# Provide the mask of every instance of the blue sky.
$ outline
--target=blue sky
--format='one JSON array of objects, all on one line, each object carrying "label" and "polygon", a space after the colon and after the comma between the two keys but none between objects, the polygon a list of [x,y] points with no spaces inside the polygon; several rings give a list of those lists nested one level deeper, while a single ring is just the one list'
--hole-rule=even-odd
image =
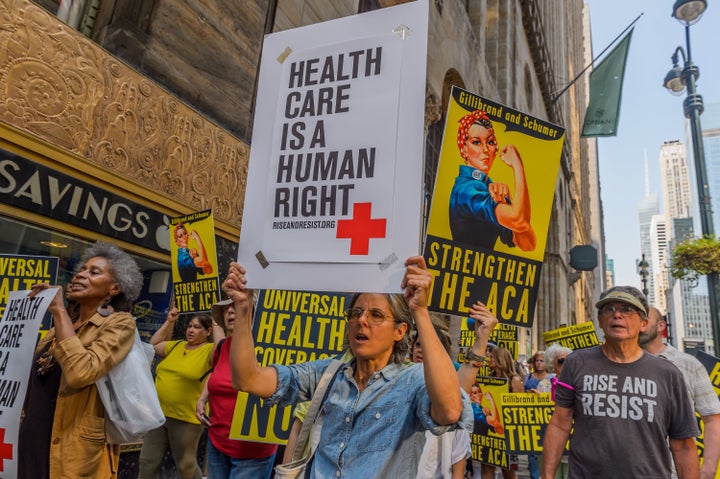
[{"label": "blue sky", "polygon": [[[651,191],[657,192],[661,200],[659,172],[659,150],[663,141],[677,139],[685,142],[685,121],[682,104],[685,95],[673,96],[662,87],[664,76],[672,66],[671,57],[677,46],[685,46],[685,29],[671,14],[674,0],[585,0],[590,7],[591,28],[594,53],[600,53],[638,14],[643,13],[634,30],[626,68],[618,136],[598,138],[599,159],[607,254],[615,262],[616,284],[628,284],[640,287],[640,280],[635,267],[635,260],[640,257],[640,244],[637,206],[645,194],[644,149],[647,149]],[[692,60],[700,68],[700,77],[696,85],[706,104],[720,102],[720,3],[709,0],[708,7],[703,16],[691,29]]]}]

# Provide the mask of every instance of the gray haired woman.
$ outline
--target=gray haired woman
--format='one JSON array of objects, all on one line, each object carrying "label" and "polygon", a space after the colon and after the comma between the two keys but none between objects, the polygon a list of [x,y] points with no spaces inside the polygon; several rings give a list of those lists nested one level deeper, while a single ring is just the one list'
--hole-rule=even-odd
[{"label": "gray haired woman", "polygon": [[77,477],[116,478],[119,461],[119,445],[108,445],[105,434],[105,410],[94,383],[123,359],[130,351],[134,342],[136,328],[134,318],[127,311],[140,292],[144,278],[133,258],[116,246],[99,242],[87,249],[80,261],[80,266],[65,289],[45,283],[32,286],[31,297],[45,289],[55,289],[56,293],[49,306],[54,325],[38,345],[19,437],[19,478]]},{"label": "gray haired woman", "polygon": [[558,378],[566,357],[572,352],[572,349],[568,348],[557,343],[552,343],[545,351],[544,360],[545,358],[545,365],[549,373],[554,373]]}]

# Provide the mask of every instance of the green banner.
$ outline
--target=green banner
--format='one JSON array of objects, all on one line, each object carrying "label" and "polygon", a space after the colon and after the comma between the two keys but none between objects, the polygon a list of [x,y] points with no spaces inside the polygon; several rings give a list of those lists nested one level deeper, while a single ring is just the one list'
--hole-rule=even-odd
[{"label": "green banner", "polygon": [[627,56],[632,35],[632,29],[609,54],[600,62],[590,75],[590,99],[586,113],[582,132],[582,136],[615,136],[617,132],[617,126],[620,109],[622,87]]}]

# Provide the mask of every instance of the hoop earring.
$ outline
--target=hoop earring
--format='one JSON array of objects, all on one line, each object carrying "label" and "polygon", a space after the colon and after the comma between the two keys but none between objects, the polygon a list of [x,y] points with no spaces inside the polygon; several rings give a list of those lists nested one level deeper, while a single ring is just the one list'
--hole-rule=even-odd
[{"label": "hoop earring", "polygon": [[104,303],[99,307],[97,308],[97,312],[100,316],[105,317],[107,317],[113,313],[114,313],[114,309],[111,304],[110,301],[110,297],[108,297]]}]

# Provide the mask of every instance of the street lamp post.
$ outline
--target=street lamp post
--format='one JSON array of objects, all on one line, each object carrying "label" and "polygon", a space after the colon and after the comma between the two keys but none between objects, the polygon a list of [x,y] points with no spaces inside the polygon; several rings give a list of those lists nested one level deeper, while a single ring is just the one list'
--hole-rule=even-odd
[{"label": "street lamp post", "polygon": [[[673,7],[673,17],[677,18],[685,27],[686,50],[679,45],[672,56],[673,68],[665,77],[664,85],[671,93],[680,94],[687,87],[687,96],[683,103],[684,115],[690,121],[694,161],[699,200],[702,234],[714,236],[714,229],[703,143],[700,116],[704,109],[702,97],[696,90],[696,81],[699,76],[699,68],[692,63],[690,36],[690,26],[697,22],[707,7],[707,0],[677,0]],[[718,273],[707,274],[708,296],[714,345],[717,349],[720,345],[720,323],[718,303]],[[679,55],[682,55],[683,65],[682,70],[679,65]]]}]

